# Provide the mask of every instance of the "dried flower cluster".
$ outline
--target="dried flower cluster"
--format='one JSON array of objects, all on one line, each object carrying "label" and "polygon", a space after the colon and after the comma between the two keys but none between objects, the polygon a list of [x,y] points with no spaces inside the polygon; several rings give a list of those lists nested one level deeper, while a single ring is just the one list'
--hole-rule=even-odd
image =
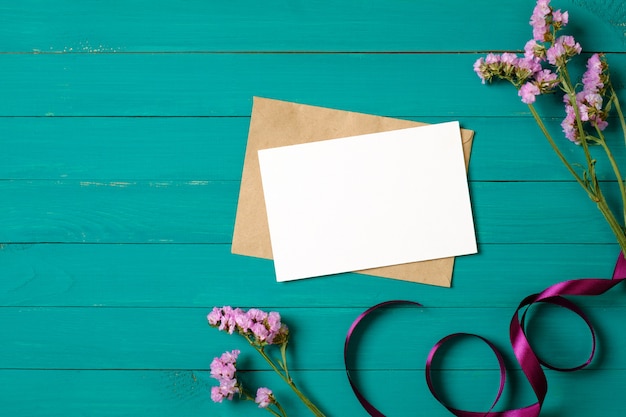
[{"label": "dried flower cluster", "polygon": [[[289,331],[287,326],[282,323],[280,314],[276,312],[266,312],[262,310],[253,308],[247,311],[229,306],[214,307],[207,317],[209,325],[229,334],[237,333],[245,338],[248,342],[295,393],[300,399],[311,411],[316,417],[324,417],[323,413],[298,389],[289,375],[287,364],[286,351],[289,338]],[[224,353],[219,357],[214,358],[210,366],[210,373],[220,384],[211,388],[211,397],[214,402],[221,402],[225,399],[233,400],[236,393],[240,399],[254,401],[261,408],[266,410],[276,417],[287,417],[286,411],[278,401],[272,390],[266,387],[259,387],[254,396],[248,391],[237,375],[236,363],[240,353],[239,349]],[[265,350],[271,346],[279,348],[281,358],[276,360],[271,358]]]},{"label": "dried flower cluster", "polygon": [[[474,64],[474,70],[483,83],[499,79],[511,82],[517,89],[522,101],[527,104],[537,123],[562,162],[592,200],[596,203],[615,235],[622,250],[626,254],[626,186],[615,159],[603,133],[608,124],[607,120],[610,110],[616,109],[626,142],[626,122],[616,92],[611,84],[608,65],[604,55],[595,53],[588,59],[585,72],[582,77],[582,83],[574,83],[569,74],[568,62],[582,52],[581,46],[571,35],[558,35],[569,22],[569,13],[554,9],[550,4],[550,0],[538,0],[529,22],[533,29],[533,38],[526,43],[523,56],[508,52],[498,55],[492,54],[479,58]],[[580,164],[569,162],[552,137],[533,105],[539,95],[556,92],[562,90],[565,115],[561,125],[565,137],[582,147],[586,163],[581,172]],[[621,221],[614,214],[607,202],[596,174],[596,159],[591,155],[590,146],[597,145],[604,150],[616,177],[622,198]]]},{"label": "dried flower cluster", "polygon": [[220,330],[232,334],[236,332],[254,341],[260,345],[282,344],[288,339],[289,333],[287,326],[281,323],[281,318],[279,312],[266,312],[254,308],[247,311],[238,308],[234,309],[230,306],[226,306],[221,308],[216,307],[208,314],[207,318],[210,325],[216,327]]}]

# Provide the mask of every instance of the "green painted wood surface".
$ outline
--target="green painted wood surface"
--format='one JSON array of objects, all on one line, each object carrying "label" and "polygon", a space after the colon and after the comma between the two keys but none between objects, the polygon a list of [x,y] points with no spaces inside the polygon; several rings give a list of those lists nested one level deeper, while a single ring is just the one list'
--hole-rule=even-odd
[{"label": "green painted wood surface", "polygon": [[[253,95],[388,116],[444,116],[465,121],[465,117],[530,115],[526,106],[515,98],[515,90],[509,85],[493,85],[487,90],[478,80],[471,67],[480,54],[395,54],[344,54],[305,53],[301,54],[243,54],[221,53],[175,54],[7,54],[2,56],[3,72],[0,87],[8,99],[0,103],[0,114],[11,116],[249,116]],[[547,116],[562,117],[561,99],[557,97],[538,106]],[[626,55],[608,54],[609,61],[617,68],[626,66]],[[455,92],[443,100],[442,93],[446,91]],[[619,95],[624,96],[622,86],[618,82]]]},{"label": "green painted wood surface", "polygon": [[[0,50],[9,52],[68,53],[172,52],[237,51],[247,52],[268,51],[364,51],[368,52],[407,51],[461,51],[521,49],[531,30],[527,23],[533,5],[526,1],[506,0],[496,3],[486,0],[479,0],[466,7],[455,2],[431,0],[424,1],[346,0],[340,2],[325,0],[312,2],[283,0],[263,3],[247,0],[235,3],[197,0],[158,3],[142,0],[129,2],[115,1],[104,4],[96,0],[82,1],[78,4],[70,0],[57,1],[53,4],[42,0],[25,0],[15,4],[3,5],[0,23]],[[619,1],[563,0],[558,6],[570,12],[571,19],[594,26],[594,30],[581,31],[580,39],[592,49],[623,51],[625,12]],[[489,10],[490,18],[480,18],[485,10]]]},{"label": "green painted wood surface", "polygon": [[[290,359],[299,384],[332,416],[366,416],[349,389],[342,366],[343,337],[351,320],[366,307],[387,299],[406,298],[422,302],[426,307],[385,310],[371,319],[351,366],[363,390],[388,416],[449,415],[427,392],[423,374],[426,353],[438,338],[455,331],[481,333],[504,350],[512,381],[500,408],[525,405],[534,400],[507,345],[508,321],[521,298],[566,278],[610,276],[618,246],[594,207],[560,164],[511,86],[482,86],[470,66],[484,52],[522,48],[531,32],[528,23],[533,1],[473,2],[425,0],[231,2],[223,1],[28,1],[0,3],[0,278],[0,409],[12,416],[231,416],[263,414],[250,404],[213,404],[207,392],[212,383],[207,372],[212,357],[227,349],[244,347],[242,342],[207,327],[205,317],[211,306],[227,304],[280,310],[294,332]],[[254,95],[435,123],[454,119],[476,132],[469,175],[480,254],[457,258],[452,289],[351,274],[278,284],[270,261],[229,254],[252,99]],[[620,415],[625,404],[613,389],[626,383],[623,323],[626,312],[626,289],[619,287],[604,296],[580,300],[599,329],[599,354],[589,370],[573,374],[548,373],[549,391],[543,416]],[[587,51],[607,51],[618,89],[624,98],[626,16],[621,2],[609,0],[553,0],[555,7],[570,10],[570,29]],[[486,411],[497,386],[496,362],[486,347],[469,342],[454,346],[436,374],[443,393],[456,406]],[[544,308],[542,319],[532,321],[531,337],[540,354],[567,366],[586,359],[591,341],[582,322],[566,312]],[[309,415],[245,347],[244,379],[252,385],[271,385],[295,411],[290,417]],[[558,137],[562,111],[557,97],[539,102],[538,109],[549,117],[548,126]],[[560,140],[564,153],[580,162],[580,148]],[[618,146],[618,163],[626,164],[626,151]],[[610,197],[616,198],[615,183],[606,182]],[[612,178],[605,166],[599,173],[603,181]]]}]

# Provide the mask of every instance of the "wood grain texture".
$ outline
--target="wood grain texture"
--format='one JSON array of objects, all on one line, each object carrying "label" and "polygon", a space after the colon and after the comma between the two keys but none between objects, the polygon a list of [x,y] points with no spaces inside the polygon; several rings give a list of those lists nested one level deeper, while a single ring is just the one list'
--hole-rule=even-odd
[{"label": "wood grain texture", "polygon": [[[143,118],[121,117],[41,117],[0,117],[0,179],[15,180],[89,180],[97,182],[172,181],[237,181],[241,180],[249,117],[153,117]],[[461,117],[461,124],[476,132],[468,178],[475,181],[571,181],[571,176],[558,160],[531,117]],[[562,151],[573,161],[584,163],[582,148],[572,145],[565,139],[560,137],[560,119],[547,121],[548,127],[557,138]],[[598,161],[598,174],[601,179],[615,179],[600,148],[591,150]],[[406,119],[431,123],[450,121],[452,117],[414,116]],[[626,150],[620,146],[614,146],[615,156],[621,165],[626,163]],[[617,119],[608,127],[608,134],[613,135],[617,144]],[[115,153],[115,158],[106,156]]]},{"label": "wood grain texture", "polygon": [[[5,307],[0,310],[0,324],[5,328],[18,319],[22,327],[2,336],[0,350],[5,368],[26,369],[207,369],[211,358],[226,350],[239,349],[245,354],[241,365],[250,370],[271,369],[240,337],[219,332],[206,324],[206,315],[211,308]],[[432,306],[420,308],[398,308],[376,314],[367,320],[367,328],[355,334],[354,357],[350,365],[363,369],[424,369],[425,359],[432,346],[444,336],[459,331],[482,334],[505,351],[512,369],[520,369],[511,356],[507,332],[513,308],[471,307],[471,314],[466,314],[466,308]],[[343,346],[347,328],[363,309],[349,307],[327,308],[281,307],[281,315],[290,328],[293,339],[290,367],[294,369],[343,369],[343,351],[336,346]],[[591,338],[584,322],[572,314],[555,308],[538,307],[543,314],[529,328],[529,336],[541,356],[561,366],[573,366],[586,360],[591,348]],[[620,328],[623,321],[623,307],[586,307],[587,313],[596,324],[602,341],[610,335],[611,344],[603,347],[601,356],[590,369],[625,369],[626,361],[619,347],[625,340]],[[493,354],[486,346],[476,343],[458,343],[462,347],[445,360],[445,369],[498,369]],[[393,355],[386,354],[391,348],[379,340],[393,340]],[[215,297],[207,297],[207,301],[220,301]]]},{"label": "wood grain texture", "polygon": [[[205,315],[216,304],[279,310],[294,333],[289,353],[296,380],[330,416],[366,416],[347,384],[342,361],[343,338],[352,319],[369,306],[388,299],[412,299],[426,307],[380,310],[355,337],[361,342],[350,365],[361,388],[387,416],[450,414],[429,395],[423,376],[426,353],[439,338],[451,332],[475,332],[492,339],[504,352],[511,380],[499,409],[532,403],[533,395],[510,351],[507,325],[521,298],[567,278],[610,276],[618,247],[596,209],[562,167],[510,85],[483,86],[472,71],[472,63],[487,51],[520,50],[532,33],[528,21],[534,1],[373,0],[256,2],[252,1],[58,1],[27,0],[0,5],[0,324],[0,407],[6,415],[30,417],[119,416],[233,416],[262,414],[254,404],[210,402],[210,359],[227,349],[242,348],[242,377],[250,387],[269,385],[296,417],[309,414],[239,339],[207,327]],[[276,284],[271,261],[232,255],[230,246],[253,95],[433,123],[455,120],[476,132],[469,175],[480,253],[456,259],[452,289],[351,274]],[[548,373],[549,391],[542,417],[621,415],[624,400],[613,391],[626,382],[623,322],[626,312],[626,289],[621,286],[602,296],[577,299],[598,327],[598,355],[590,369],[573,374]],[[554,7],[570,11],[569,28],[586,52],[606,51],[620,97],[625,98],[626,51],[623,4],[612,0],[552,0]],[[449,356],[435,365],[437,385],[454,406],[486,411],[497,388],[497,364],[486,347],[466,340],[449,348]],[[584,323],[565,311],[540,307],[542,316],[533,318],[528,332],[540,355],[564,366],[585,360],[591,344]],[[538,107],[568,158],[582,162],[580,148],[561,138],[559,122],[564,115],[559,96],[540,98]],[[616,201],[616,186],[599,150],[594,148],[602,181],[612,202]],[[608,131],[617,146],[622,142],[614,119]],[[619,165],[626,164],[624,146],[615,147]],[[574,73],[579,78],[585,61],[579,58]]]},{"label": "wood grain texture", "polygon": [[[240,402],[212,404],[206,393],[212,383],[205,373],[189,370],[162,371],[158,370],[123,371],[65,370],[33,371],[27,370],[0,370],[0,382],[11,385],[16,394],[4,400],[5,412],[17,415],[42,415],[58,417],[71,417],[84,415],[82,410],[89,410],[89,416],[156,416],[204,414],[222,416],[256,415],[260,412],[254,404]],[[619,385],[625,377],[623,370],[597,370],[570,374],[550,373],[549,378],[551,393],[546,399],[544,415],[593,415],[598,410],[595,401],[602,402],[604,411],[618,414],[622,409],[622,400],[607,389],[598,389],[593,401],[589,401],[588,386],[607,387]],[[372,386],[376,389],[364,389],[374,404],[390,417],[406,415],[406,410],[418,410],[430,416],[442,417],[451,415],[429,395],[421,371],[364,371],[357,374],[359,383],[364,387]],[[367,416],[351,393],[349,386],[341,382],[345,377],[343,371],[295,371],[294,377],[307,383],[302,387],[313,396],[328,415],[341,416],[334,411],[340,404],[354,416]],[[452,404],[485,411],[492,401],[492,390],[497,387],[497,370],[476,370],[471,372],[450,371],[438,376],[448,385],[447,396],[471,389],[474,395],[452,402]],[[508,387],[503,396],[502,405],[523,406],[533,402],[532,394],[519,372],[513,371],[508,375],[515,388],[515,396]],[[305,416],[309,413],[299,405],[291,393],[274,384],[284,402],[295,409],[294,415]],[[257,383],[279,383],[267,372],[245,373],[243,377],[252,387]],[[398,393],[398,386],[412,386],[408,392]],[[381,379],[394,383],[380,384]]]},{"label": "wood grain texture", "polygon": [[[230,303],[236,306],[271,306],[276,309],[293,306],[304,306],[320,308],[352,306],[364,309],[383,300],[408,298],[417,300],[430,307],[470,307],[481,306],[514,308],[524,295],[538,291],[555,282],[576,277],[610,277],[617,248],[615,244],[484,244],[477,255],[456,258],[453,290],[392,280],[384,280],[364,275],[346,274],[292,283],[275,283],[272,261],[231,255],[229,244],[5,244],[0,251],[0,275],[12,278],[0,281],[0,306],[131,307],[166,308],[205,307]],[[626,306],[623,288],[618,287],[606,295],[585,300],[587,306]],[[336,297],[322,296],[331,284]]]},{"label": "wood grain texture", "polygon": [[[239,186],[238,181],[108,181],[0,181],[0,192],[4,197],[4,214],[0,219],[0,243],[38,243],[231,243]],[[614,237],[602,218],[597,215],[595,206],[575,182],[471,182],[470,189],[479,243],[614,243]],[[607,198],[615,200],[618,194],[616,184],[605,184]],[[577,206],[576,212],[564,208]]]},{"label": "wood grain texture", "polygon": [[[496,3],[486,0],[474,1],[470,6],[448,1],[429,0],[417,2],[376,0],[365,2],[350,0],[339,2],[324,0],[311,3],[303,1],[282,1],[263,3],[247,0],[235,3],[194,0],[159,3],[158,8],[151,2],[141,0],[109,2],[105,7],[96,0],[81,1],[79,5],[69,0],[58,1],[53,4],[40,0],[28,0],[3,6],[0,22],[0,51],[39,53],[114,53],[134,52],[265,51],[363,51],[367,52],[388,51],[463,51],[521,49],[533,33],[527,22],[533,8],[533,1],[506,0]],[[571,21],[587,22],[594,30],[579,30],[580,40],[588,50],[623,51],[624,17],[619,1],[581,0],[562,0],[557,7],[570,11]]]},{"label": "wood grain texture", "polygon": [[[104,54],[0,55],[3,74],[0,83],[5,99],[0,102],[0,115],[9,116],[250,116],[253,95],[385,116],[445,116],[450,118],[530,115],[526,106],[520,101],[511,85],[497,84],[485,88],[471,68],[480,55],[475,53],[399,54],[225,54]],[[537,107],[548,117],[563,117],[561,98],[549,96]],[[626,67],[626,54],[607,54],[609,62],[616,68]],[[582,73],[585,61],[580,58],[578,74]],[[623,96],[623,86],[618,83],[619,94]]]}]

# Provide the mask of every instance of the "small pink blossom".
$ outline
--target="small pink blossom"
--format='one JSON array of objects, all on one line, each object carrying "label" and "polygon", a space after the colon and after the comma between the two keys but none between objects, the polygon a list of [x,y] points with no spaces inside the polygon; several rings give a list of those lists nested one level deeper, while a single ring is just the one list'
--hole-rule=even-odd
[{"label": "small pink blossom", "polygon": [[277,312],[270,312],[268,315],[267,322],[269,326],[269,330],[272,332],[276,332],[280,330],[281,324],[281,317],[279,313]]},{"label": "small pink blossom", "polygon": [[241,392],[236,377],[236,363],[240,350],[234,350],[229,352],[225,352],[219,357],[214,358],[210,366],[210,373],[211,377],[219,381],[219,386],[212,387],[211,392],[211,399],[215,402],[221,402],[225,398],[232,401],[234,394]]},{"label": "small pink blossom", "polygon": [[213,386],[211,389],[211,397],[212,401],[219,403],[221,403],[225,397],[222,394],[219,386]]},{"label": "small pink blossom", "polygon": [[550,47],[547,51],[546,53],[546,57],[549,63],[553,65],[557,65],[557,61],[565,54],[565,50],[564,46],[560,43],[556,43]]},{"label": "small pink blossom", "polygon": [[567,11],[563,12],[560,11],[562,10],[557,10],[552,12],[552,21],[562,27],[566,26],[568,23],[569,15]]},{"label": "small pink blossom", "polygon": [[603,131],[608,125],[608,122],[605,120],[600,119],[596,120],[596,122],[597,125],[599,130]]},{"label": "small pink blossom", "polygon": [[518,61],[518,58],[516,54],[508,52],[506,52],[501,55],[500,60],[503,64],[516,65]]},{"label": "small pink blossom", "polygon": [[545,60],[546,49],[544,45],[539,43],[535,39],[531,39],[525,44],[524,51],[524,58],[529,59],[535,58],[541,60]]},{"label": "small pink blossom", "polygon": [[551,14],[551,9],[549,5],[550,0],[538,0],[531,16],[530,23],[533,28],[533,38],[537,41],[543,42],[548,40],[547,38],[550,34],[549,26],[547,22],[547,17]]},{"label": "small pink blossom", "polygon": [[260,345],[277,344],[281,344],[287,341],[289,333],[288,327],[281,323],[280,313],[274,312],[266,312],[262,310],[251,308],[247,312],[239,308],[235,309],[229,306],[225,306],[221,308],[216,307],[208,314],[207,318],[210,325],[231,334],[236,332],[254,340]]},{"label": "small pink blossom", "polygon": [[267,317],[268,313],[258,309],[252,308],[253,309],[249,309],[247,313],[248,315],[253,321],[260,322],[264,321]]},{"label": "small pink blossom", "polygon": [[578,132],[576,126],[575,115],[567,114],[566,118],[562,121],[561,125],[566,138],[575,143],[579,143],[578,138]]},{"label": "small pink blossom", "polygon": [[271,404],[275,402],[275,397],[274,399],[273,393],[271,389],[264,387],[262,387],[257,390],[255,401],[258,405],[259,408],[267,408]]},{"label": "small pink blossom", "polygon": [[266,340],[268,337],[270,333],[263,323],[257,323],[259,322],[252,324],[251,330],[253,334],[256,339],[262,342]]},{"label": "small pink blossom", "polygon": [[579,43],[571,36],[560,36],[550,48],[546,51],[546,57],[549,63],[553,65],[560,65],[573,56],[581,53],[582,49]]},{"label": "small pink blossom", "polygon": [[535,102],[536,96],[540,94],[540,90],[538,86],[531,82],[527,82],[519,89],[518,94],[521,98],[522,102],[527,104],[531,104]]},{"label": "small pink blossom", "polygon": [[600,58],[599,54],[596,53],[591,56],[587,62],[587,69],[583,75],[582,79],[584,88],[585,91],[594,93],[599,91],[604,88],[604,83],[602,80],[601,76],[604,69],[603,64]]},{"label": "small pink blossom", "polygon": [[544,69],[534,74],[536,84],[543,93],[547,92],[555,88],[559,83],[557,74],[547,69]]},{"label": "small pink blossom", "polygon": [[501,62],[501,56],[496,54],[490,53],[486,56],[485,61],[485,63],[489,65],[492,64],[496,64]]},{"label": "small pink blossom", "polygon": [[563,44],[566,49],[575,52],[575,54],[579,54],[583,51],[579,43],[575,41],[574,37],[572,36],[564,35],[566,36],[560,36],[557,40],[557,42],[559,42]]},{"label": "small pink blossom", "polygon": [[483,57],[480,57],[479,59],[474,62],[473,68],[474,72],[478,75],[482,82],[482,84],[485,84],[486,80],[485,72],[484,71],[485,61]]}]

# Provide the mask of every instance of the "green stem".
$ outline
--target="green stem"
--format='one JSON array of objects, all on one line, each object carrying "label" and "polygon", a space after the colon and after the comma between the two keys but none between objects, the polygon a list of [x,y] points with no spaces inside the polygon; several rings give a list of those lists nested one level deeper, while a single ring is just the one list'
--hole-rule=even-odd
[{"label": "green stem", "polygon": [[608,206],[605,199],[602,197],[601,201],[597,202],[597,206],[604,216],[616,237],[622,253],[626,253],[626,235],[624,232],[624,230],[617,220]]},{"label": "green stem", "polygon": [[275,404],[284,417],[287,417],[286,411],[284,409],[276,400]]},{"label": "green stem", "polygon": [[286,414],[280,414],[269,407],[266,407],[265,409],[272,414],[277,417],[287,417]]},{"label": "green stem", "polygon": [[[615,91],[612,85],[613,84],[609,84],[612,96],[611,98],[615,107],[616,111],[618,114],[622,129],[622,131],[624,136],[625,144],[626,142],[626,121],[620,105],[619,100]],[[626,204],[626,201],[623,202]]]},{"label": "green stem", "polygon": [[622,202],[622,210],[624,221],[625,226],[626,224],[626,190],[622,176],[618,166],[612,153],[606,142],[603,134],[600,130],[596,123],[595,127],[597,132],[600,139],[599,143],[600,143],[606,154],[612,167],[617,180],[620,191]]},{"label": "green stem", "polygon": [[[277,412],[267,406],[265,409],[272,414],[277,417],[288,417],[282,408],[276,401],[276,404],[281,411],[282,415],[277,413]],[[254,397],[247,391],[242,389],[241,394],[243,398],[244,396],[244,400],[248,400],[254,402],[255,402],[255,397]]]},{"label": "green stem", "polygon": [[556,144],[544,124],[543,121],[532,104],[527,104],[535,120],[550,144],[557,155],[562,162],[579,184],[580,186],[584,188],[592,199],[594,199],[594,197],[583,180],[574,169],[570,163],[569,163]]},{"label": "green stem", "polygon": [[[590,153],[585,132],[576,99],[576,93],[567,69],[565,64],[560,68],[560,72],[562,81],[562,87],[569,97],[570,103],[575,111],[578,133],[581,140],[581,145],[584,151],[585,157],[587,164],[589,175],[591,177],[594,190],[596,195],[601,193],[595,172],[595,168]],[[596,201],[597,201],[597,198],[592,198]]]},{"label": "green stem", "polygon": [[285,377],[286,375],[287,379],[291,380],[289,374],[287,362],[286,351],[288,340],[285,341],[285,342],[280,345],[280,350],[282,361],[282,366],[285,372]]},{"label": "green stem", "polygon": [[257,346],[252,345],[272,368],[281,378],[284,382],[288,384],[290,387],[300,399],[310,410],[315,416],[320,417],[325,417],[325,415],[303,394],[296,386],[292,379],[287,377],[286,374],[283,374],[278,367],[270,357],[265,353],[263,349]]}]

